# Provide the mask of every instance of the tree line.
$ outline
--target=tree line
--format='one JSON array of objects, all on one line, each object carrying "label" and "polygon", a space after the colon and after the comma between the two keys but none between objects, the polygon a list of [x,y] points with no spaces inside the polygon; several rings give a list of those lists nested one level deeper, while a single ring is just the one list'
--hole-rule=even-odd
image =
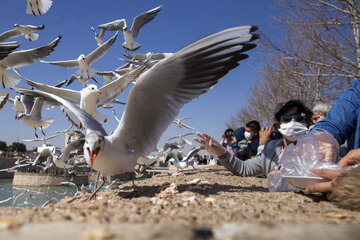
[{"label": "tree line", "polygon": [[279,17],[273,18],[273,25],[281,33],[279,39],[271,39],[262,32],[258,49],[266,59],[261,65],[259,77],[252,85],[245,105],[236,112],[227,123],[228,127],[236,128],[251,120],[258,120],[263,126],[272,125],[274,113],[277,105],[292,99],[300,99],[310,108],[320,102],[334,104],[341,94],[352,85],[352,82],[360,77],[360,12],[358,0],[276,0],[276,7],[281,13]]},{"label": "tree line", "polygon": [[9,146],[7,146],[7,143],[3,141],[0,141],[0,151],[4,151],[21,152],[25,152],[27,151],[26,146],[25,144],[18,142],[14,142]]}]

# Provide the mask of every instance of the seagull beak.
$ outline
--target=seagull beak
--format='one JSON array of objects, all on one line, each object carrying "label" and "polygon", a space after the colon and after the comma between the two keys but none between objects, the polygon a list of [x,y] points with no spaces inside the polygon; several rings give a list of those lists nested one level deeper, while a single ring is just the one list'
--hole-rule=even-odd
[{"label": "seagull beak", "polygon": [[99,94],[101,94],[103,93],[99,90],[95,91]]},{"label": "seagull beak", "polygon": [[91,159],[91,167],[93,167],[95,160],[100,150],[100,147],[99,147],[95,149],[96,150],[91,153],[90,149],[88,147],[87,150],[89,155]]}]

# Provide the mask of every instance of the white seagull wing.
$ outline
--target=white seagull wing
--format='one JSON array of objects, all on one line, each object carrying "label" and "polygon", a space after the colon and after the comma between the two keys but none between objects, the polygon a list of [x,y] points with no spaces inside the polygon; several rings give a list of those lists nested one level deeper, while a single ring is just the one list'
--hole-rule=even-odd
[{"label": "white seagull wing", "polygon": [[134,81],[138,78],[139,75],[143,72],[146,67],[145,65],[142,65],[130,72],[122,76],[108,84],[107,84],[98,90],[102,93],[98,103],[100,106],[104,104],[109,102],[117,97],[122,93],[123,93],[128,86]]},{"label": "white seagull wing", "polygon": [[11,93],[4,91],[0,91],[0,110],[2,109],[9,99],[9,94]]},{"label": "white seagull wing", "polygon": [[54,49],[58,44],[61,38],[61,34],[53,41],[48,44],[38,48],[28,50],[18,51],[11,53],[6,57],[4,59],[0,60],[0,66],[1,66],[8,68],[15,68],[33,64],[39,59],[44,58],[50,55],[54,50]]},{"label": "white seagull wing", "polygon": [[20,46],[20,45],[16,43],[18,42],[7,42],[3,43],[0,43],[0,60],[4,59],[6,57],[14,50]]},{"label": "white seagull wing", "polygon": [[43,91],[54,94],[62,98],[66,99],[71,102],[75,104],[80,104],[81,96],[80,91],[77,91],[69,89],[61,88],[44,84],[35,82],[33,81],[27,80],[27,83],[31,86],[35,87]]},{"label": "white seagull wing", "polygon": [[10,39],[14,38],[21,35],[22,33],[16,29],[12,29],[2,33],[1,35],[0,33],[0,42]]},{"label": "white seagull wing", "polygon": [[24,108],[25,114],[30,114],[34,104],[34,97],[26,95],[21,95],[20,100],[21,98],[21,103],[23,104]]},{"label": "white seagull wing", "polygon": [[86,57],[88,64],[90,65],[96,61],[100,58],[108,51],[115,41],[118,34],[118,32],[116,32],[113,37],[101,45],[87,56]]},{"label": "white seagull wing", "polygon": [[77,106],[69,101],[58,96],[54,94],[41,91],[34,90],[15,87],[13,89],[20,93],[24,94],[28,94],[39,97],[43,98],[48,101],[55,102],[63,106],[75,116],[77,117],[77,118],[80,122],[82,127],[83,127],[87,130],[98,131],[102,133],[105,137],[107,134],[106,132],[100,123],[89,114],[85,111],[81,109]]},{"label": "white seagull wing", "polygon": [[[109,31],[119,31],[117,30],[123,31],[123,27],[126,26],[126,20],[124,19],[120,19],[107,23],[103,24],[98,26],[98,28],[103,29]],[[101,37],[101,32],[100,35]]]},{"label": "white seagull wing", "polygon": [[130,92],[124,113],[120,123],[112,135],[113,140],[116,144],[128,146],[141,156],[146,156],[154,149],[162,134],[175,118],[184,104],[206,92],[223,76],[238,65],[238,61],[249,57],[242,52],[255,48],[256,44],[249,44],[249,42],[258,38],[258,35],[250,33],[258,28],[247,25],[246,27],[237,27],[225,30],[206,37],[195,42],[187,46],[176,53],[172,56],[161,61],[152,68],[140,76],[136,83]]},{"label": "white seagull wing", "polygon": [[131,31],[133,35],[134,38],[138,36],[139,30],[147,23],[154,19],[157,14],[161,9],[162,5],[159,6],[146,12],[142,13],[135,17],[132,24]]}]

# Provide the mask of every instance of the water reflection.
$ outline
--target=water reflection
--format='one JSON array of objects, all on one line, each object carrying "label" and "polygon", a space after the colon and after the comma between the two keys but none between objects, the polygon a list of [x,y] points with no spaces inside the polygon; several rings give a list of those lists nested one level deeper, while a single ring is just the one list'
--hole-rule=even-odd
[{"label": "water reflection", "polygon": [[12,179],[0,179],[0,206],[28,207],[39,206],[43,206],[49,203],[54,203],[67,196],[73,196],[80,193],[82,191],[93,191],[95,188],[95,183],[90,183],[89,185],[77,186],[70,182],[65,185],[67,186],[55,186],[33,187],[12,187]]}]

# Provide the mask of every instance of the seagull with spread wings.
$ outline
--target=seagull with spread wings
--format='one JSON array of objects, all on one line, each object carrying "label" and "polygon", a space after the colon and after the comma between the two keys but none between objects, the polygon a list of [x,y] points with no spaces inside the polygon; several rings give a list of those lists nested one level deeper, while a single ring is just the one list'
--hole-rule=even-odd
[{"label": "seagull with spread wings", "polygon": [[173,123],[175,123],[179,128],[184,127],[188,129],[192,129],[193,130],[194,128],[189,126],[189,125],[184,124],[182,121],[187,119],[191,119],[188,117],[183,117],[185,118],[178,119],[174,119]]},{"label": "seagull with spread wings", "polygon": [[60,135],[60,133],[56,134],[51,136],[45,137],[40,138],[42,139],[23,139],[23,141],[34,142],[42,142],[44,146],[45,145],[46,145],[49,140],[54,138]]},{"label": "seagull with spread wings", "polygon": [[6,72],[7,69],[12,68],[16,68],[36,63],[36,60],[44,58],[50,55],[54,50],[54,49],[58,44],[61,38],[61,34],[53,41],[48,44],[38,48],[27,50],[23,50],[10,53],[9,55],[0,61],[0,81],[3,88],[9,88],[14,86],[18,84],[20,80],[20,76]]},{"label": "seagull with spread wings", "polygon": [[163,133],[173,121],[185,104],[205,93],[232,69],[239,65],[238,61],[242,60],[248,57],[245,52],[256,47],[251,42],[259,37],[253,33],[258,28],[251,26],[242,26],[224,30],[201,39],[183,48],[170,57],[160,62],[143,74],[139,78],[129,94],[125,110],[120,122],[114,132],[109,136],[100,123],[87,113],[68,101],[53,94],[32,90],[26,91],[32,91],[45,98],[53,98],[78,117],[86,131],[84,149],[84,155],[87,162],[91,167],[103,174],[103,185],[105,181],[105,177],[110,175],[133,171],[139,157],[148,155],[152,152]]},{"label": "seagull with spread wings", "polygon": [[106,31],[117,31],[119,30],[123,32],[124,37],[125,41],[122,45],[125,49],[130,51],[134,51],[140,48],[140,44],[135,42],[134,40],[138,35],[140,30],[143,26],[149,22],[154,19],[157,14],[161,9],[162,5],[155,8],[140,14],[134,18],[132,25],[130,29],[127,27],[126,20],[124,19],[115,20],[115,21],[103,24],[97,27],[101,29],[98,35],[93,27],[92,29],[95,34],[95,38],[99,45],[102,45],[104,35]]},{"label": "seagull with spread wings", "polygon": [[87,80],[94,76],[97,70],[90,68],[91,63],[92,64],[106,54],[107,50],[108,51],[115,41],[118,33],[116,33],[113,37],[90,53],[90,54],[86,56],[82,53],[77,59],[62,61],[55,61],[51,62],[45,61],[41,61],[41,62],[59,66],[66,68],[75,68],[79,67],[80,68],[77,72],[77,73],[82,79]]},{"label": "seagull with spread wings", "polygon": [[[40,128],[44,136],[45,134],[43,130],[44,129],[50,126],[50,125],[54,120],[54,118],[51,118],[43,120],[42,117],[42,112],[45,102],[45,101],[40,98],[35,98],[33,106],[27,106],[24,102],[25,109],[25,113],[21,113],[18,115],[18,119],[22,121],[24,124],[34,128],[35,130],[35,137],[38,138],[36,131],[37,128]],[[29,107],[31,109],[30,113],[26,113],[30,111],[28,111]]]},{"label": "seagull with spread wings", "polygon": [[13,29],[0,34],[0,42],[23,35],[30,41],[34,41],[38,39],[39,35],[33,32],[42,30],[46,27],[44,25],[36,26],[29,25],[25,25],[15,24]]},{"label": "seagull with spread wings", "polygon": [[105,122],[107,121],[107,117],[101,113],[97,111],[97,107],[98,107],[110,102],[120,95],[133,81],[135,81],[145,68],[145,66],[140,66],[134,70],[123,76],[122,76],[108,84],[98,89],[96,85],[91,84],[79,91],[68,89],[55,87],[44,84],[38,83],[28,80],[27,79],[27,83],[32,86],[47,92],[52,93],[65,99],[75,104],[79,104],[81,109],[83,109],[93,117]]}]

